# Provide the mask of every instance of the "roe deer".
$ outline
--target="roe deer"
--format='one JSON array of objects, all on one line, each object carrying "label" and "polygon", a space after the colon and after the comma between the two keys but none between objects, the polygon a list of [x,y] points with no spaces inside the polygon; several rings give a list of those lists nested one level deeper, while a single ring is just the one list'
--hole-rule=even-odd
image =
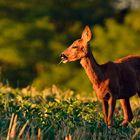
[{"label": "roe deer", "polygon": [[61,55],[62,62],[64,63],[77,60],[80,60],[80,62],[87,74],[99,99],[101,101],[104,115],[104,120],[106,124],[107,124],[109,128],[112,124],[112,120],[115,107],[116,103],[116,99],[120,99],[120,101],[124,114],[124,119],[122,123],[122,125],[126,126],[133,118],[133,114],[131,108],[129,100],[129,98],[137,93],[139,93],[138,94],[140,98],[140,56],[132,55],[122,58],[114,62],[110,61],[104,64],[100,65],[97,63],[93,55],[89,45],[89,41],[91,40],[92,34],[91,30],[90,30],[89,26],[86,26],[82,34],[81,38],[73,42],[73,44],[68,47]]}]

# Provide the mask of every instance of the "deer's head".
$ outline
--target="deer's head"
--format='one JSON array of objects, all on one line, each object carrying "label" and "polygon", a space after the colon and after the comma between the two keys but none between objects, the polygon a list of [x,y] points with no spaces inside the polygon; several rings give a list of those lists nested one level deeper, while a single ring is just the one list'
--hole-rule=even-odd
[{"label": "deer's head", "polygon": [[86,56],[88,52],[88,42],[91,40],[92,34],[90,29],[89,26],[86,26],[82,34],[80,39],[78,39],[72,43],[73,44],[69,46],[61,55],[62,62],[64,63],[73,61],[78,60]]}]

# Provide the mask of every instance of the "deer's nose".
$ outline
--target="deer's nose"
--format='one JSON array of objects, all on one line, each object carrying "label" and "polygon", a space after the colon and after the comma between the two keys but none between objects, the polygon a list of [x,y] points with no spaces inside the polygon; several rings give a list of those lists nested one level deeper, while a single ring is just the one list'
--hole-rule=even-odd
[{"label": "deer's nose", "polygon": [[61,59],[67,59],[67,56],[66,55],[62,53],[61,55]]}]

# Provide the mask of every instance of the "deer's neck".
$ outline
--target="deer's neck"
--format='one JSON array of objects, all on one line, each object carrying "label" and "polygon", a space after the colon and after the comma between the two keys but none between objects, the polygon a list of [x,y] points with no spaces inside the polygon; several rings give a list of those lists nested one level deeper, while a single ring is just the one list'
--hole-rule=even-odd
[{"label": "deer's neck", "polygon": [[80,62],[84,69],[85,69],[86,73],[88,76],[92,84],[94,89],[96,90],[99,86],[99,85],[101,82],[103,78],[103,74],[101,70],[101,66],[98,64],[93,56],[91,51],[89,47],[88,55],[87,56],[82,58]]}]

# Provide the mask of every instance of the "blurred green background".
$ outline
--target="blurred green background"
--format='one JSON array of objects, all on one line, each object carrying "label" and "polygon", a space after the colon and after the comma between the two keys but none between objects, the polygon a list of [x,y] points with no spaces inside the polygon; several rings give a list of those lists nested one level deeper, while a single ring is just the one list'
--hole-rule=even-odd
[{"label": "blurred green background", "polygon": [[91,46],[95,57],[100,64],[107,61],[111,61],[129,54],[140,54],[140,0],[43,0],[0,0],[0,82],[6,84],[7,82],[10,86],[17,87],[25,87],[28,85],[32,85],[40,89],[50,86],[54,84],[62,88],[70,88],[79,92],[84,91],[91,92],[92,87],[83,69],[78,62],[57,65],[60,61],[60,53],[69,46],[75,39],[80,38],[81,33],[86,24],[91,27],[93,34],[93,39],[91,42]]}]

